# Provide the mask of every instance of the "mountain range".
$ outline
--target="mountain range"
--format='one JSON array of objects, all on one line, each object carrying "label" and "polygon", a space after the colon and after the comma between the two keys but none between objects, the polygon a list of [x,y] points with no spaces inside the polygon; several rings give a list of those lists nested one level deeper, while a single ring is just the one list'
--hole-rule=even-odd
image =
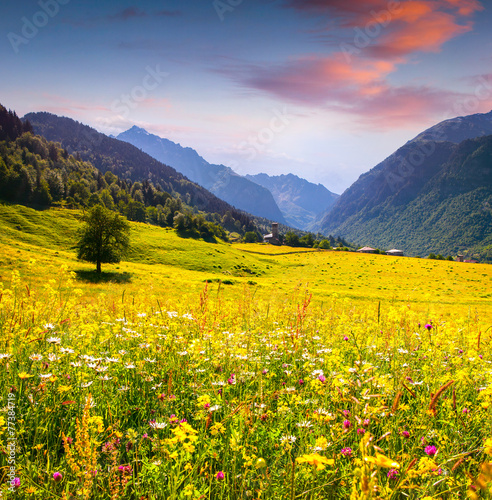
[{"label": "mountain range", "polygon": [[49,141],[57,142],[70,153],[77,154],[82,160],[90,163],[104,174],[109,170],[122,179],[128,179],[133,182],[149,180],[170,194],[178,193],[186,204],[208,212],[224,213],[235,209],[231,205],[220,199],[201,186],[194,183],[173,168],[158,161],[146,153],[126,142],[111,138],[88,126],[66,117],[62,117],[46,112],[39,112],[26,114],[23,119],[30,122],[35,133],[43,136]]},{"label": "mountain range", "polygon": [[240,176],[227,166],[210,164],[193,149],[189,147],[184,147],[169,140],[150,133],[142,128],[135,126],[117,136],[119,140],[126,141],[142,150],[159,161],[172,166],[187,177],[209,190],[217,196],[240,209],[259,217],[270,219],[303,230],[310,230],[314,220],[327,210],[339,197],[320,184],[314,184],[293,174],[274,176],[263,174]]},{"label": "mountain range", "polygon": [[268,189],[272,194],[277,204],[289,225],[305,230],[310,230],[317,217],[321,214],[329,210],[340,196],[331,192],[324,186],[320,184],[315,184],[292,174],[272,176],[262,173],[254,175],[246,175],[246,178]]},{"label": "mountain range", "polygon": [[478,251],[492,243],[492,117],[491,113],[479,114],[444,121],[418,135],[378,165],[363,175],[349,188],[344,192],[321,222],[320,227],[321,232],[330,232],[361,244],[383,247],[399,247],[410,255],[438,252],[449,254],[465,251]]},{"label": "mountain range", "polygon": [[[358,244],[385,248],[400,248],[408,255],[426,255],[431,252],[447,254],[463,253],[492,259],[492,112],[446,120],[426,130],[408,142],[379,164],[364,174],[339,197],[323,186],[310,183],[293,175],[270,176],[266,174],[240,176],[224,165],[210,165],[194,150],[155,136],[136,126],[116,138],[111,138],[73,120],[46,113],[31,113],[26,116],[35,132],[61,144],[69,152],[76,152],[83,161],[89,161],[103,173],[109,170],[131,182],[149,180],[167,192],[179,194],[188,205],[210,212],[223,213],[236,207],[246,210],[248,201],[257,201],[251,211],[269,219],[341,237]],[[184,175],[193,177],[230,200],[225,202]],[[154,159],[153,155],[165,158],[172,167]]]},{"label": "mountain range", "polygon": [[223,165],[210,164],[193,149],[189,147],[184,147],[169,140],[150,133],[141,128],[135,126],[130,129],[118,135],[117,139],[132,144],[162,163],[170,165],[191,180],[202,186],[220,198],[234,206],[249,213],[285,224],[286,222],[270,191],[259,185],[237,174],[230,168]]}]

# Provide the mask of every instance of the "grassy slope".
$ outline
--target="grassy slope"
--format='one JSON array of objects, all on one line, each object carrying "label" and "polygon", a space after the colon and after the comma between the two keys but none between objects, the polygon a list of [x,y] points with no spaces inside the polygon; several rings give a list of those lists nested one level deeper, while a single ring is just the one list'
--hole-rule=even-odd
[{"label": "grassy slope", "polygon": [[[327,301],[336,292],[339,297],[357,301],[406,302],[440,305],[450,310],[490,315],[492,310],[492,266],[455,263],[330,251],[300,251],[257,244],[212,244],[197,240],[177,237],[175,231],[132,222],[132,250],[126,261],[117,266],[103,266],[103,270],[113,272],[116,280],[131,276],[130,282],[94,284],[81,280],[78,285],[87,292],[122,293],[131,294],[145,286],[148,290],[173,289],[182,296],[195,295],[204,287],[204,280],[231,282],[231,286],[226,286],[228,297],[238,297],[250,289],[263,296],[289,296],[307,286],[317,302]],[[49,279],[56,279],[60,266],[65,264],[69,269],[80,273],[92,270],[94,266],[76,261],[73,246],[81,212],[65,210],[36,211],[22,206],[0,205],[0,281],[8,286],[12,269],[17,269],[33,282],[42,283]],[[28,265],[30,259],[36,259],[36,265],[29,270]]]}]

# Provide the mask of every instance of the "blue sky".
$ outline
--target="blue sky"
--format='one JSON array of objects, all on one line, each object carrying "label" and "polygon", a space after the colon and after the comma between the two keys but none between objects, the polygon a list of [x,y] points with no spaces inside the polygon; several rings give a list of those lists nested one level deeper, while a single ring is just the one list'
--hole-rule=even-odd
[{"label": "blue sky", "polygon": [[265,172],[273,175],[291,172],[340,193],[355,180],[425,128],[450,117],[492,110],[491,9],[484,0],[328,0],[120,1],[42,0],[5,3],[0,8],[0,103],[22,115],[31,111],[48,111],[76,119],[106,133],[117,134],[135,124],[163,137],[196,149],[206,160],[231,166],[241,174]]}]

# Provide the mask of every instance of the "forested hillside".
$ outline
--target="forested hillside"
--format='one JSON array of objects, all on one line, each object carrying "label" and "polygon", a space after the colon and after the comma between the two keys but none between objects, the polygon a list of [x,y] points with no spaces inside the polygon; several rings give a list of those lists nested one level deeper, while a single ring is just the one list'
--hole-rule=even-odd
[{"label": "forested hillside", "polygon": [[74,208],[84,208],[101,204],[126,216],[129,220],[152,223],[165,227],[175,227],[180,230],[195,232],[204,237],[218,236],[226,239],[224,228],[243,234],[248,231],[257,231],[255,224],[247,215],[233,209],[220,213],[201,212],[185,203],[179,195],[169,193],[148,180],[141,182],[122,179],[109,170],[104,174],[89,161],[83,161],[78,154],[72,155],[58,143],[51,142],[40,136],[33,134],[29,121],[22,122],[15,113],[0,106],[0,199],[9,202],[26,204],[45,209],[55,203]]}]

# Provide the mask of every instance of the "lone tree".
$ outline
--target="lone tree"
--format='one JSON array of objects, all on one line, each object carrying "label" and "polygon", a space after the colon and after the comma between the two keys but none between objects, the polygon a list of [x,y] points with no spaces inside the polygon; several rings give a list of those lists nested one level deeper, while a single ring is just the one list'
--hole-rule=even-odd
[{"label": "lone tree", "polygon": [[117,214],[107,209],[101,205],[95,205],[84,217],[85,225],[80,231],[80,238],[77,245],[78,250],[77,259],[87,261],[96,264],[96,269],[97,273],[101,273],[101,263],[119,263],[123,254],[129,247],[129,237],[130,227],[128,223]]}]

